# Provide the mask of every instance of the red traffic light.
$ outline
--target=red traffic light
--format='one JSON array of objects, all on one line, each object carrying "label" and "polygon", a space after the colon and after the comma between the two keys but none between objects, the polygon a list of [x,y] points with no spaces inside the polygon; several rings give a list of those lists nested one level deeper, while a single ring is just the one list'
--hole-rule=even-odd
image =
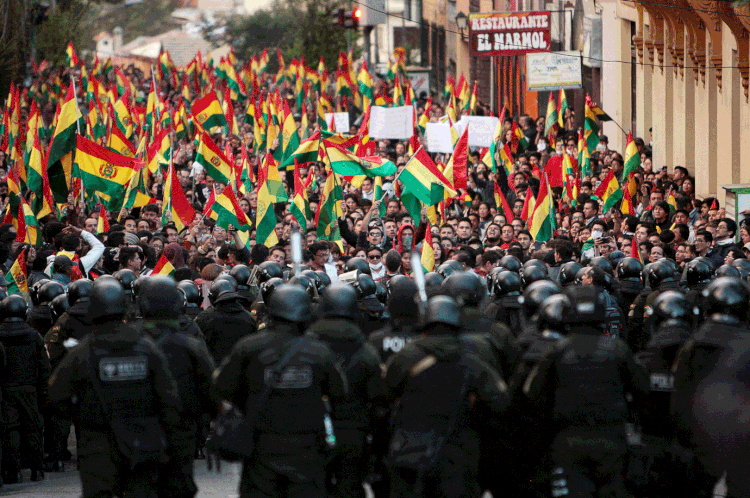
[{"label": "red traffic light", "polygon": [[359,26],[359,22],[363,12],[359,8],[352,11],[349,11],[344,14],[344,20],[343,27],[356,30]]},{"label": "red traffic light", "polygon": [[362,15],[362,13],[361,9],[357,8],[359,9],[354,10],[353,14],[353,18],[358,19],[360,19]]}]

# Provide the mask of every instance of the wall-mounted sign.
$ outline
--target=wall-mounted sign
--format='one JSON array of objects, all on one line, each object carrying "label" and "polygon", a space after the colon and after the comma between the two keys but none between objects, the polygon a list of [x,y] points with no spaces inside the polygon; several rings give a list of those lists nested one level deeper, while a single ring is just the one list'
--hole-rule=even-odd
[{"label": "wall-mounted sign", "polygon": [[526,57],[526,71],[527,87],[529,91],[549,91],[563,89],[577,89],[582,87],[581,57],[579,52],[562,52],[530,54]]},{"label": "wall-mounted sign", "polygon": [[538,12],[478,13],[469,15],[469,40],[471,56],[490,56],[521,55],[538,52],[549,52],[551,43],[551,13],[548,11]]}]

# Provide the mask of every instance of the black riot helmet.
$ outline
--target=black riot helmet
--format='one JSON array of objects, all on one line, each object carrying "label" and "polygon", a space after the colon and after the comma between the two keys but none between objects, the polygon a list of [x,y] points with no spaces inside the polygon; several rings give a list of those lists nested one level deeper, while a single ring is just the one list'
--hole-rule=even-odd
[{"label": "black riot helmet", "polygon": [[260,289],[261,295],[263,302],[267,304],[269,302],[270,296],[274,289],[278,287],[284,283],[282,278],[274,277],[265,282],[260,285]]},{"label": "black riot helmet", "polygon": [[275,319],[296,323],[304,323],[310,319],[312,311],[311,300],[307,291],[299,285],[291,284],[282,284],[275,288],[270,295],[270,299],[267,305],[269,315]]},{"label": "black riot helmet", "polygon": [[39,300],[39,292],[42,286],[52,280],[44,279],[44,278],[37,281],[30,287],[29,292],[32,303],[35,307],[41,304]]},{"label": "black riot helmet", "polygon": [[127,295],[132,295],[132,284],[136,281],[137,277],[133,271],[128,269],[121,269],[114,273],[112,276],[120,282]]},{"label": "black riot helmet", "polygon": [[687,263],[685,270],[685,275],[687,283],[691,287],[696,285],[707,284],[711,281],[712,275],[711,267],[703,260],[698,258],[696,258]]},{"label": "black riot helmet", "polygon": [[519,273],[522,267],[522,264],[520,260],[514,256],[510,255],[506,255],[499,260],[498,265],[499,266],[508,270],[512,272]]},{"label": "black riot helmet", "polygon": [[257,279],[259,283],[265,282],[272,278],[283,278],[283,271],[276,262],[270,261],[266,261],[259,264],[257,272]]},{"label": "black riot helmet", "polygon": [[89,317],[93,323],[97,323],[109,320],[115,320],[122,319],[128,309],[128,298],[122,285],[119,281],[113,278],[108,278],[104,279],[100,277],[94,282],[91,300],[89,307]]},{"label": "black riot helmet", "polygon": [[640,281],[641,273],[643,269],[643,265],[638,258],[632,257],[625,257],[617,264],[616,268],[615,275],[619,281]]},{"label": "black riot helmet", "polygon": [[304,276],[312,281],[318,293],[321,289],[321,283],[318,275],[316,271],[310,270],[305,270],[300,272],[300,276]]},{"label": "black riot helmet", "polygon": [[484,285],[480,278],[473,272],[464,272],[453,273],[442,283],[442,294],[450,296],[456,300],[460,306],[477,307],[486,295],[486,290]]},{"label": "black riot helmet", "polygon": [[374,281],[370,275],[361,273],[357,277],[357,279],[352,283],[357,293],[359,299],[363,299],[370,296],[374,296],[377,289]]},{"label": "black riot helmet", "polygon": [[51,281],[44,284],[39,291],[39,300],[41,304],[49,303],[56,297],[62,294],[65,294],[65,289],[61,283],[55,281]]},{"label": "black riot helmet", "polygon": [[245,290],[249,289],[249,282],[251,274],[250,269],[246,265],[242,264],[238,264],[233,267],[230,271],[229,275],[234,278],[238,285],[238,289]]},{"label": "black riot helmet", "polygon": [[50,307],[50,311],[52,319],[56,322],[67,310],[69,307],[68,295],[62,294],[55,297],[51,302]]},{"label": "black riot helmet", "polygon": [[703,295],[706,299],[706,314],[728,317],[733,321],[743,321],[746,319],[748,310],[748,301],[750,294],[747,284],[737,278],[729,277],[718,277],[707,286],[703,291]]},{"label": "black riot helmet", "polygon": [[173,319],[178,318],[181,314],[184,301],[183,296],[180,292],[174,279],[161,275],[151,276],[141,285],[140,292],[138,296],[138,302],[139,308],[144,318],[149,319]]},{"label": "black riot helmet", "polygon": [[607,305],[607,299],[603,290],[597,286],[578,286],[576,287],[570,287],[565,290],[565,294],[570,300],[572,307],[571,311],[566,317],[565,321],[572,327],[581,326],[590,326],[601,330],[605,317],[605,312]]},{"label": "black riot helmet", "polygon": [[200,290],[197,284],[191,280],[183,280],[176,284],[178,289],[183,295],[184,299],[184,305],[187,307],[200,307],[203,301],[203,298]]},{"label": "black riot helmet", "polygon": [[733,266],[725,264],[718,268],[715,273],[717,277],[726,277],[741,278],[741,274],[739,269]]},{"label": "black riot helmet", "polygon": [[602,256],[598,256],[593,258],[589,261],[588,266],[597,267],[601,269],[606,273],[610,275],[614,275],[614,269],[611,262],[607,258]]},{"label": "black riot helmet", "polygon": [[536,267],[547,273],[548,271],[546,264],[540,260],[536,259],[531,259],[523,264],[519,271],[523,274],[524,271],[532,267]]},{"label": "black riot helmet", "polygon": [[314,281],[308,277],[300,274],[299,276],[291,278],[288,282],[288,284],[297,285],[304,289],[308,294],[311,300],[316,296],[316,287]]},{"label": "black riot helmet", "polygon": [[510,270],[505,270],[495,277],[493,284],[495,296],[500,297],[515,295],[520,295],[522,288],[522,283],[519,274]]},{"label": "black riot helmet", "polygon": [[692,322],[692,317],[693,311],[684,294],[678,291],[670,290],[658,294],[651,307],[651,312],[656,318],[655,326],[662,322],[670,319],[677,320],[681,320],[688,323]]},{"label": "black riot helmet", "polygon": [[238,284],[236,280],[230,275],[225,273],[218,275],[214,281],[225,280],[229,282],[232,286],[235,293],[238,289]]},{"label": "black riot helmet", "polygon": [[457,333],[461,328],[461,315],[458,303],[452,297],[440,295],[428,299],[425,308],[425,314],[423,324],[423,329],[435,324],[447,325],[453,331]]},{"label": "black riot helmet", "polygon": [[[415,297],[418,293],[418,289],[416,283],[408,277],[401,275],[396,275],[388,281],[388,298],[387,309],[392,318],[397,319],[410,319],[408,318],[418,319],[418,308],[415,304]],[[434,275],[439,276],[436,272]]]},{"label": "black riot helmet", "polygon": [[569,298],[563,294],[554,294],[545,299],[539,307],[536,316],[538,327],[540,331],[549,330],[563,334],[567,333],[566,318],[572,311],[572,305]]},{"label": "black riot helmet", "polygon": [[711,270],[712,274],[716,271],[716,267],[714,263],[711,259],[704,256],[699,256],[695,258],[693,259],[695,259],[703,261],[708,265]]},{"label": "black riot helmet", "polygon": [[520,274],[522,282],[525,288],[535,282],[547,279],[547,275],[546,268],[543,270],[537,266],[530,266],[527,268],[523,268]]},{"label": "black riot helmet", "polygon": [[436,272],[428,272],[425,276],[425,289],[428,297],[439,294],[442,288],[442,284],[445,278],[440,274]]},{"label": "black riot helmet", "polygon": [[380,281],[376,281],[376,289],[375,296],[378,301],[380,301],[383,305],[387,304],[388,296],[387,290],[384,284]]},{"label": "black riot helmet", "polygon": [[3,299],[0,303],[0,317],[5,321],[25,321],[27,317],[28,305],[22,296],[16,294],[12,294]]},{"label": "black riot helmet", "polygon": [[319,291],[332,284],[330,283],[332,283],[329,275],[324,271],[316,271],[320,285]]},{"label": "black riot helmet", "polygon": [[90,280],[81,278],[67,285],[67,293],[68,301],[71,307],[78,302],[89,302],[93,291],[93,284]]},{"label": "black riot helmet", "polygon": [[523,298],[524,310],[527,317],[531,317],[535,315],[539,307],[549,296],[560,293],[561,291],[560,287],[554,282],[550,280],[539,280],[526,287],[523,294]]},{"label": "black riot helmet", "polygon": [[661,259],[650,265],[648,271],[648,279],[652,289],[659,287],[663,282],[670,282],[675,280],[673,269],[671,265],[665,259]]},{"label": "black riot helmet", "polygon": [[452,260],[448,260],[440,265],[437,270],[437,274],[438,272],[445,280],[451,275],[455,273],[464,271],[463,267],[458,261]]},{"label": "black riot helmet", "polygon": [[355,290],[352,286],[344,284],[333,284],[324,290],[321,296],[320,307],[323,316],[327,318],[343,318],[356,321],[360,314],[357,299],[357,294]]},{"label": "black riot helmet", "polygon": [[6,297],[8,296],[7,290],[4,288],[0,287],[0,301]]},{"label": "black riot helmet", "polygon": [[622,251],[616,250],[611,253],[608,257],[608,259],[612,265],[612,266],[616,268],[620,261],[621,261],[626,258],[626,254]]},{"label": "black riot helmet", "polygon": [[227,279],[217,279],[212,282],[209,292],[209,300],[214,307],[221,302],[233,300],[239,297],[235,290],[235,285]]},{"label": "black riot helmet", "polygon": [[495,266],[489,273],[486,277],[487,287],[490,294],[494,296],[494,292],[495,286],[494,284],[497,277],[502,271],[508,271],[500,266]]},{"label": "black riot helmet", "polygon": [[141,275],[131,284],[131,290],[132,292],[131,297],[133,301],[136,301],[138,295],[139,295],[143,282],[150,277]]},{"label": "black riot helmet", "polygon": [[357,257],[353,257],[348,260],[345,264],[345,268],[346,272],[355,271],[359,270],[359,273],[363,273],[371,276],[371,270],[369,264],[362,258]]},{"label": "black riot helmet", "polygon": [[641,274],[641,281],[644,287],[645,288],[649,288],[653,289],[653,286],[650,281],[650,268],[656,263],[648,263],[644,265]]},{"label": "black riot helmet", "polygon": [[733,267],[739,268],[743,268],[749,271],[750,273],[750,260],[746,258],[740,258],[736,259],[731,263]]},{"label": "black riot helmet", "polygon": [[569,261],[560,266],[559,281],[560,285],[564,287],[570,285],[575,284],[576,278],[577,273],[581,270],[582,266],[578,263],[574,261]]}]

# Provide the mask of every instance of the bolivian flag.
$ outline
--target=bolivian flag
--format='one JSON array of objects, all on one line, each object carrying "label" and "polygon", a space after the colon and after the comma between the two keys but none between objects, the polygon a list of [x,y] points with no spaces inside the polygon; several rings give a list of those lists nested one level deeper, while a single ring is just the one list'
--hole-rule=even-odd
[{"label": "bolivian flag", "polygon": [[422,246],[421,256],[421,260],[422,266],[425,272],[430,272],[434,271],[435,267],[435,257],[434,250],[432,246],[432,238],[431,227],[429,223],[425,232],[425,237]]},{"label": "bolivian flag", "polygon": [[233,177],[233,169],[229,161],[221,149],[217,146],[206,132],[200,133],[200,139],[197,151],[196,161],[207,171],[205,172],[216,181],[225,185],[230,185]]},{"label": "bolivian flag", "polygon": [[187,199],[175,173],[174,166],[170,165],[164,187],[162,219],[164,225],[167,221],[167,213],[170,213],[170,218],[179,232],[181,231],[192,222],[195,216],[195,211]]},{"label": "bolivian flag", "polygon": [[163,253],[152,271],[151,276],[160,275],[174,277],[176,269],[168,260]]},{"label": "bolivian flag", "polygon": [[66,51],[67,59],[68,57],[70,67],[73,68],[79,64],[79,60],[74,48],[73,43],[69,41]]},{"label": "bolivian flag", "polygon": [[109,198],[107,209],[111,211],[119,210],[123,203],[127,187],[132,177],[145,164],[141,160],[124,156],[111,151],[79,135],[76,141],[77,152],[73,172],[74,176],[81,179],[83,187],[89,192],[95,192],[103,194]]},{"label": "bolivian flag", "polygon": [[286,170],[296,162],[302,165],[311,162],[317,161],[319,152],[321,132],[317,131],[312,135],[303,141],[284,161],[281,166],[281,169]]},{"label": "bolivian flag", "polygon": [[603,213],[606,214],[609,210],[612,207],[621,199],[623,195],[618,182],[614,174],[614,170],[610,170],[609,174],[600,185],[595,192],[596,196],[602,199],[603,203]]},{"label": "bolivian flag", "polygon": [[108,216],[104,205],[100,203],[100,209],[98,218],[97,223],[97,233],[100,234],[104,233],[108,233],[110,229],[110,225],[108,220]]},{"label": "bolivian flag", "polygon": [[[226,187],[221,194],[216,197],[208,216],[215,220],[217,225],[225,229],[230,225],[234,225],[239,230],[244,231],[249,230],[251,224],[244,212],[240,207],[237,199],[231,187]],[[260,194],[258,204],[260,208]]]},{"label": "bolivian flag", "polygon": [[222,107],[213,89],[203,97],[195,101],[192,106],[192,111],[193,119],[196,121],[207,131],[214,127],[225,127],[227,123]]},{"label": "bolivian flag", "polygon": [[556,223],[554,207],[554,202],[551,189],[548,182],[546,174],[544,175],[540,187],[539,193],[530,225],[530,231],[534,240],[544,242],[551,239],[556,229]]},{"label": "bolivian flag", "polygon": [[64,103],[59,107],[59,111],[56,115],[54,131],[48,150],[47,158],[48,162],[47,168],[50,186],[57,203],[66,203],[69,191],[73,160],[73,152],[76,147],[76,138],[77,130],[85,128],[85,122],[77,107],[72,83],[68,90]]},{"label": "bolivian flag", "polygon": [[274,203],[277,202],[276,196],[272,194],[269,185],[269,176],[275,169],[278,176],[278,170],[270,165],[270,154],[267,154],[265,159],[258,168],[258,196],[256,218],[256,241],[269,247],[278,244],[278,238],[275,232],[275,228],[277,221],[274,209]]},{"label": "bolivian flag", "polygon": [[294,176],[294,196],[292,204],[288,207],[291,213],[300,226],[302,232],[305,233],[307,229],[307,220],[312,217],[308,199],[307,192],[300,176],[300,168],[299,163],[295,163]]},{"label": "bolivian flag", "polygon": [[398,177],[403,185],[403,191],[411,193],[425,205],[430,206],[437,204],[444,199],[446,191],[452,197],[458,194],[450,183],[438,169],[423,147],[420,147],[404,168]]},{"label": "bolivian flag", "polygon": [[9,283],[8,290],[8,294],[21,294],[27,297],[28,293],[27,272],[24,251],[21,251],[18,257],[10,269],[6,276]]},{"label": "bolivian flag", "polygon": [[396,165],[391,161],[376,157],[361,158],[333,142],[326,140],[322,140],[321,147],[325,149],[325,156],[330,162],[331,168],[338,174],[344,176],[352,176],[363,175],[371,177],[380,176],[389,176],[395,174],[397,170]]}]

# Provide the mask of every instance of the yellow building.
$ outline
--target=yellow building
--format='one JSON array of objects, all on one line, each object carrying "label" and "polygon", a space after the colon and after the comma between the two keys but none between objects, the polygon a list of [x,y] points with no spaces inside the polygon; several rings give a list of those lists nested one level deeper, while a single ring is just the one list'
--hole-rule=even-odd
[{"label": "yellow building", "polygon": [[[603,22],[602,107],[626,129],[631,128],[634,135],[653,142],[653,168],[667,165],[670,170],[677,165],[685,166],[696,177],[696,191],[699,196],[717,195],[722,202],[726,194],[720,185],[750,183],[750,107],[748,99],[750,8],[732,6],[732,2],[700,0],[654,0],[642,1],[605,0],[600,2]],[[610,139],[610,148],[623,151],[625,137],[614,124],[606,123],[604,131]]]}]

